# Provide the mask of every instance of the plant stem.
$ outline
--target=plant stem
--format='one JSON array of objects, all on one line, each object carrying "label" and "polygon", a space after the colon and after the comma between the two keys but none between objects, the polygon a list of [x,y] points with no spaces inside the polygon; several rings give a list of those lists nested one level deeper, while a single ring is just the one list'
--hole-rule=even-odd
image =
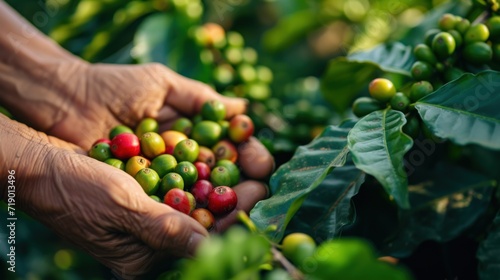
[{"label": "plant stem", "polygon": [[292,279],[297,280],[303,280],[305,279],[303,273],[299,270],[285,257],[284,257],[282,253],[273,246],[271,250],[273,255],[273,259],[281,264],[282,267],[288,272]]}]

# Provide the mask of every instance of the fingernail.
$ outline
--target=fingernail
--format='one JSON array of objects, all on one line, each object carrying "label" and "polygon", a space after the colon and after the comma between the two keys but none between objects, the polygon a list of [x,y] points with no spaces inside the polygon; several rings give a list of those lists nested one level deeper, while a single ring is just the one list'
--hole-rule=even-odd
[{"label": "fingernail", "polygon": [[195,256],[197,249],[199,246],[202,240],[204,240],[206,237],[196,232],[191,235],[191,236],[188,243],[188,254],[193,257],[194,256]]}]

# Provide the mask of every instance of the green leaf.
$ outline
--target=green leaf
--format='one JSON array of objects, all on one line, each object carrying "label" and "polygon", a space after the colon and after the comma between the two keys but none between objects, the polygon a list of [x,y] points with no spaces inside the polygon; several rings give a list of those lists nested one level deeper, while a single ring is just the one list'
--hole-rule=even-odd
[{"label": "green leaf", "polygon": [[321,89],[326,100],[339,111],[343,112],[350,106],[354,98],[362,91],[367,88],[370,81],[379,76],[384,72],[406,76],[410,76],[410,70],[412,65],[415,60],[411,48],[399,43],[389,43],[380,45],[369,51],[354,53],[346,57],[337,58],[331,61],[325,73],[322,78]]},{"label": "green leaf", "polygon": [[431,94],[418,101],[415,106],[425,124],[436,137],[447,139],[459,145],[476,144],[493,149],[500,149],[500,96],[498,93],[500,90],[500,73],[493,71],[486,71],[476,75],[470,74],[466,74],[454,81],[447,84]]},{"label": "green leaf", "polygon": [[[408,211],[400,210],[400,229],[393,238],[384,245],[384,253],[397,257],[405,257],[411,254],[419,245],[425,241],[447,242],[457,237],[473,225],[487,211],[496,182],[482,175],[454,165],[445,164],[441,162],[431,167],[419,170],[420,174],[416,174],[422,181],[414,185],[409,185],[409,195],[412,209]],[[444,176],[447,174],[453,174],[453,176]]]},{"label": "green leaf", "polygon": [[500,244],[500,211],[498,211],[494,220],[491,228],[488,233],[487,237],[481,241],[477,253],[477,258],[479,262],[478,275],[479,273],[479,279],[484,280],[496,280],[500,274],[500,247],[497,245]]},{"label": "green leaf", "polygon": [[159,62],[157,63],[167,64],[167,55],[172,51],[174,46],[171,41],[173,40],[175,30],[172,28],[174,24],[174,18],[172,15],[164,13],[160,13],[148,17],[140,26],[135,35],[134,42],[134,56],[140,63]]},{"label": "green leaf", "polygon": [[411,138],[402,132],[402,126],[406,123],[406,119],[403,113],[389,109],[372,112],[360,120],[349,133],[348,138],[348,146],[356,167],[373,176],[379,181],[389,195],[393,196],[398,205],[403,208],[409,208],[407,175],[403,167],[403,158],[406,152],[411,149],[413,142]]},{"label": "green leaf", "polygon": [[334,169],[319,186],[310,193],[298,211],[294,216],[289,225],[287,230],[291,232],[303,232],[308,234],[319,240],[326,240],[337,236],[342,229],[353,222],[354,217],[351,205],[351,198],[358,193],[360,186],[365,181],[365,176],[363,172],[355,167],[352,161],[348,161],[344,166]]},{"label": "green leaf", "polygon": [[249,215],[260,230],[265,230],[269,225],[277,225],[277,230],[269,234],[271,239],[277,242],[280,241],[289,222],[307,196],[311,192],[320,185],[333,168],[343,166],[345,163],[348,152],[347,145],[347,135],[349,131],[354,124],[352,121],[342,123],[339,127],[331,126],[325,129],[323,133],[308,145],[299,147],[291,160],[280,167],[272,176],[270,182],[270,188],[273,195],[268,199],[258,202]]}]

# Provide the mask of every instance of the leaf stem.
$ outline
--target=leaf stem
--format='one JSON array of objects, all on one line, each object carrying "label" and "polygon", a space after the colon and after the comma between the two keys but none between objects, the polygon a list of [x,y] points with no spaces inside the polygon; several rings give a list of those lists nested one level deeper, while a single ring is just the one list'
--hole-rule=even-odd
[{"label": "leaf stem", "polygon": [[303,273],[298,269],[285,257],[283,255],[279,250],[278,251],[274,245],[271,249],[273,255],[273,259],[281,264],[282,267],[288,272],[292,279],[297,280],[303,280],[305,279]]}]

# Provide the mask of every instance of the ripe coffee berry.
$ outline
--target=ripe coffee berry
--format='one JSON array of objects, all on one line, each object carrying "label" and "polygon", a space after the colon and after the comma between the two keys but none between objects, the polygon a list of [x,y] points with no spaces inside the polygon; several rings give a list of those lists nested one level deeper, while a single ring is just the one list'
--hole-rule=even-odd
[{"label": "ripe coffee berry", "polygon": [[228,213],[235,209],[238,199],[236,194],[233,189],[227,186],[218,186],[209,194],[208,201],[208,208],[213,214],[218,215],[223,215]]},{"label": "ripe coffee berry", "polygon": [[139,155],[140,151],[140,143],[139,139],[135,134],[131,133],[122,133],[115,136],[111,141],[111,151],[116,158],[121,159],[127,159]]},{"label": "ripe coffee berry", "polygon": [[212,183],[210,181],[206,180],[199,180],[190,188],[190,193],[192,193],[195,198],[196,202],[196,207],[201,208],[207,207],[208,203],[208,198],[209,194],[213,191],[214,188]]},{"label": "ripe coffee berry", "polygon": [[198,174],[198,180],[209,180],[210,178],[211,169],[210,168],[206,163],[202,162],[195,162],[194,164],[197,170]]},{"label": "ripe coffee berry", "polygon": [[177,210],[181,212],[189,215],[191,208],[189,199],[185,191],[182,190],[177,188],[176,188],[169,190],[166,194],[164,198],[164,203]]},{"label": "ripe coffee berry", "polygon": [[252,135],[254,131],[254,125],[251,119],[246,115],[239,114],[235,116],[230,120],[228,132],[229,137],[232,141],[236,143],[240,143],[248,140]]},{"label": "ripe coffee berry", "polygon": [[191,217],[198,221],[198,222],[208,230],[212,229],[214,225],[215,221],[215,219],[213,215],[209,210],[203,208],[200,208],[193,210],[191,214]]}]

